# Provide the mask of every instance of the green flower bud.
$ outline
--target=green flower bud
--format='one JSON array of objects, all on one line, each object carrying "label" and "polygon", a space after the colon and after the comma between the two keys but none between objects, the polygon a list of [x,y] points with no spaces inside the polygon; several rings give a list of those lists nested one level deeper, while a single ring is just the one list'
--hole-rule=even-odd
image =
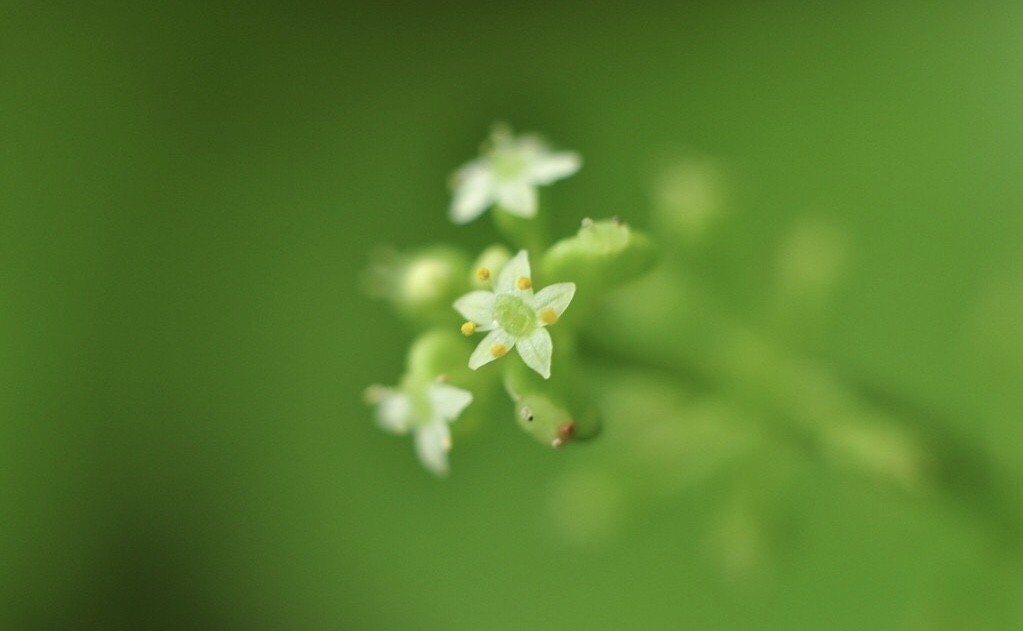
[{"label": "green flower bud", "polygon": [[369,293],[383,298],[392,303],[402,316],[419,325],[451,323],[452,319],[450,307],[453,300],[471,288],[466,273],[469,268],[469,258],[460,250],[445,246],[435,246],[411,255],[402,255],[395,252],[385,252],[377,255],[364,276],[364,283]]},{"label": "green flower bud", "polygon": [[657,259],[656,247],[646,235],[631,230],[628,225],[618,220],[594,221],[586,219],[576,236],[561,240],[550,248],[543,257],[541,266],[545,279],[549,281],[571,280],[577,284],[579,294],[591,300],[601,293],[618,285],[638,278],[653,267]]},{"label": "green flower bud", "polygon": [[473,348],[468,341],[456,331],[445,328],[431,329],[421,335],[412,343],[407,356],[407,372],[417,378],[429,380],[442,376],[460,385],[471,386],[480,379],[466,366],[466,358]]},{"label": "green flower bud", "polygon": [[559,448],[571,441],[584,440],[595,437],[600,431],[602,420],[598,411],[590,402],[592,398],[586,396],[581,384],[570,376],[571,371],[559,371],[558,375],[548,380],[541,379],[533,372],[517,364],[512,364],[505,374],[505,387],[515,403],[516,421],[525,432],[540,442]]}]

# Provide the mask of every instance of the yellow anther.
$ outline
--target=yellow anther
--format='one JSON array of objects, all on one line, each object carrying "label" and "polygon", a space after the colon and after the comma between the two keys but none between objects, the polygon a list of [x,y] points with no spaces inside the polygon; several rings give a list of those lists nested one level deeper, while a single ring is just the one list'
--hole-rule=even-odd
[{"label": "yellow anther", "polygon": [[523,276],[518,278],[516,284],[519,290],[525,290],[531,288],[532,284],[531,279]]},{"label": "yellow anther", "polygon": [[540,313],[540,318],[545,324],[552,325],[558,321],[558,315],[554,309],[550,307],[543,309]]},{"label": "yellow anther", "polygon": [[502,344],[496,344],[491,347],[490,351],[491,355],[497,358],[501,357],[507,353],[507,348]]},{"label": "yellow anther", "polygon": [[481,267],[476,270],[475,275],[478,280],[482,282],[489,280],[491,273],[489,269],[485,267]]},{"label": "yellow anther", "polygon": [[473,321],[468,321],[461,325],[460,329],[463,335],[468,336],[472,335],[476,329],[476,325]]}]

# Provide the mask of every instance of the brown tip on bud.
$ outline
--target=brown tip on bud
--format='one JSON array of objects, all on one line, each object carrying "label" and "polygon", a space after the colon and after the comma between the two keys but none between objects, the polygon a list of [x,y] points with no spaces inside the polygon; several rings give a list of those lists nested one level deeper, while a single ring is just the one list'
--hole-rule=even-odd
[{"label": "brown tip on bud", "polygon": [[622,226],[624,222],[623,222],[622,218],[618,215],[614,215],[612,218],[612,222],[617,226]]},{"label": "brown tip on bud", "polygon": [[557,437],[552,442],[552,446],[556,448],[560,448],[570,440],[574,434],[575,430],[575,425],[574,421],[568,421],[559,427],[557,431]]}]

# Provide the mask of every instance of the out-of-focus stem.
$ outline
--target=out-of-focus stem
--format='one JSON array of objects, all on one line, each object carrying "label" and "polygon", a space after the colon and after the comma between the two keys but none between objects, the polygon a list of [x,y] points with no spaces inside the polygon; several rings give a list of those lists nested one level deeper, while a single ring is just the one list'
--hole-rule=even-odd
[{"label": "out-of-focus stem", "polygon": [[[603,301],[588,321],[586,341],[589,346],[621,359],[693,377],[697,382],[764,412],[783,430],[806,441],[813,452],[826,460],[883,481],[907,491],[941,491],[977,508],[970,495],[979,492],[989,496],[998,490],[965,488],[950,483],[949,467],[982,468],[982,459],[966,457],[962,448],[932,435],[924,423],[892,411],[860,394],[855,386],[836,375],[824,362],[807,358],[735,322],[719,309],[712,296],[688,279],[660,270]],[[1006,514],[996,517],[1002,531],[1007,524]],[[962,472],[981,484],[985,476]]]}]

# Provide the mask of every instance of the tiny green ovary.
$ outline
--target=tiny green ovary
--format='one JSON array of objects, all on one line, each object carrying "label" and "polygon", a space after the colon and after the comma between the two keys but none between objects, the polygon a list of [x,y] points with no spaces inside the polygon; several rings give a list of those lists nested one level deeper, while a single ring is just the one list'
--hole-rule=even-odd
[{"label": "tiny green ovary", "polygon": [[509,334],[516,337],[522,337],[533,331],[537,325],[537,314],[524,300],[516,296],[502,295],[497,298],[495,305],[495,318],[499,327]]}]

